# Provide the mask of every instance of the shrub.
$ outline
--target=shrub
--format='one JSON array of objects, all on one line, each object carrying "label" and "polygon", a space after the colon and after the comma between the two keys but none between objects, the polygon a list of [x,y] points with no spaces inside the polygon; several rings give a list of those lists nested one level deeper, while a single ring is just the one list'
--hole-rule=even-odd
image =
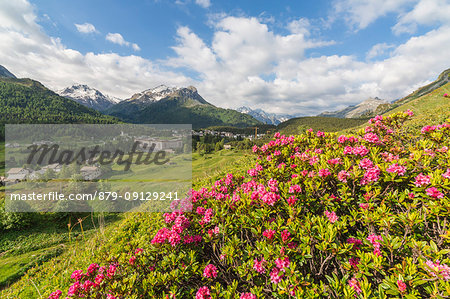
[{"label": "shrub", "polygon": [[[137,248],[127,239],[124,252],[105,253],[102,267],[93,267],[90,273],[73,275],[74,280],[68,294],[70,298],[130,298],[153,297],[178,298],[302,298],[331,297],[335,298],[442,297],[450,294],[449,217],[450,164],[448,154],[450,127],[449,123],[424,129],[419,137],[404,132],[403,123],[413,115],[411,111],[386,117],[378,116],[370,120],[368,126],[357,135],[343,136],[309,130],[305,135],[285,137],[276,132],[273,140],[260,147],[255,146],[256,164],[245,176],[229,174],[209,187],[191,191],[189,200],[164,216],[165,225],[147,241],[143,239],[139,240],[141,247]],[[139,219],[129,223],[128,234],[138,225]]]}]

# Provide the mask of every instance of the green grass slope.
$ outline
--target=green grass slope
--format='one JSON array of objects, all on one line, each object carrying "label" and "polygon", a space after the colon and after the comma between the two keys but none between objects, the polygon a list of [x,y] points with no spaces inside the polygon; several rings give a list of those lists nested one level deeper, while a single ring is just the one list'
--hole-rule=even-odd
[{"label": "green grass slope", "polygon": [[302,117],[290,119],[278,125],[277,128],[281,133],[288,135],[293,135],[300,134],[311,128],[315,131],[319,130],[327,132],[335,132],[343,130],[349,128],[355,127],[367,122],[367,119],[336,118],[330,117],[326,117],[315,116],[311,117]]}]

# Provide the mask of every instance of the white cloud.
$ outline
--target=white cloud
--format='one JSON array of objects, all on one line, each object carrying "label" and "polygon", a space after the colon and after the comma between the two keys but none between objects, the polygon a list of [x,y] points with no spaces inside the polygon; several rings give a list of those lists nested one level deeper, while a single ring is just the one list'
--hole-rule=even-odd
[{"label": "white cloud", "polygon": [[[450,43],[450,26],[445,24],[423,35],[409,38],[405,43],[395,46],[381,44],[373,46],[371,55],[382,55],[383,51],[389,50],[389,56],[383,60],[363,61],[348,55],[335,55],[307,58],[305,51],[333,43],[315,39],[306,19],[295,20],[286,25],[290,32],[283,34],[276,33],[258,18],[220,16],[212,21],[214,33],[210,42],[204,40],[185,25],[178,28],[174,56],[161,61],[151,61],[135,55],[123,56],[114,53],[100,54],[90,52],[83,54],[76,50],[68,48],[58,39],[47,36],[36,22],[36,15],[31,5],[24,1],[0,1],[0,63],[19,77],[29,77],[40,81],[50,88],[59,89],[77,82],[85,83],[112,95],[125,98],[136,92],[161,84],[184,86],[194,84],[204,98],[214,104],[223,107],[235,107],[247,105],[253,108],[261,108],[270,112],[311,115],[327,110],[333,110],[357,103],[371,96],[392,100],[403,96],[433,79],[442,71],[449,67],[450,51],[444,51]],[[110,35],[111,40],[133,48],[133,43],[127,42],[121,35]],[[198,75],[195,80],[183,74],[185,69]]]},{"label": "white cloud", "polygon": [[85,23],[83,24],[74,24],[79,32],[82,33],[86,34],[93,33],[98,33],[98,32],[95,27],[95,26],[89,23]]},{"label": "white cloud", "polygon": [[417,30],[417,25],[450,24],[450,2],[446,0],[421,0],[412,10],[400,16],[398,23],[392,28],[395,34],[408,33],[413,33]]},{"label": "white cloud", "polygon": [[109,41],[113,43],[118,44],[122,46],[132,47],[134,51],[140,51],[140,47],[135,43],[131,43],[125,40],[121,34],[117,33],[108,33],[105,38]]},{"label": "white cloud", "polygon": [[206,8],[210,7],[211,3],[210,0],[195,0],[195,3],[200,6],[204,8]]},{"label": "white cloud", "polygon": [[135,55],[123,56],[114,53],[100,54],[89,52],[84,54],[63,45],[59,39],[47,36],[36,22],[36,14],[32,5],[24,1],[0,1],[0,58],[0,63],[6,67],[18,77],[26,77],[38,80],[53,90],[61,89],[76,82],[84,83],[117,97],[126,98],[139,91],[162,84],[183,86],[194,84],[192,80],[181,74],[169,71],[151,61]]},{"label": "white cloud", "polygon": [[395,47],[394,45],[385,43],[381,43],[374,45],[367,53],[366,58],[369,59],[380,56],[386,53],[386,51]]},{"label": "white cloud", "polygon": [[344,17],[346,21],[352,28],[357,30],[365,28],[379,18],[391,13],[399,13],[409,4],[416,2],[418,0],[337,0],[334,5],[335,14],[339,16],[340,15]]}]

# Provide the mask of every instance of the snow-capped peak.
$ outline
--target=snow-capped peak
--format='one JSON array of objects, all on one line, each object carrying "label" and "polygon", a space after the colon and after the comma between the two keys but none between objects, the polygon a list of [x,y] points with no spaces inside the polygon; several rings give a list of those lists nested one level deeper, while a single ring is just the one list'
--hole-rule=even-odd
[{"label": "snow-capped peak", "polygon": [[287,120],[294,117],[295,116],[287,115],[281,115],[273,113],[268,113],[264,111],[261,109],[252,109],[248,107],[244,106],[235,109],[239,112],[250,115],[256,119],[264,123],[269,124],[278,125],[278,124]]},{"label": "snow-capped peak", "polygon": [[73,100],[88,107],[98,110],[104,110],[121,101],[121,99],[112,96],[106,95],[96,89],[92,88],[87,85],[83,84],[76,84],[56,92],[60,95]]}]

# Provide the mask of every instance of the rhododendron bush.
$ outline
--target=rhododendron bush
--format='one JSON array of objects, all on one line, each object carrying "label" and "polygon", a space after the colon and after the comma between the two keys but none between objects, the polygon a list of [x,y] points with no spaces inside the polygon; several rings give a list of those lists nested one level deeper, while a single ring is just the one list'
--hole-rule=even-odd
[{"label": "rhododendron bush", "polygon": [[[418,136],[408,135],[401,125],[412,116],[411,110],[386,117],[376,116],[359,134],[348,136],[309,131],[304,135],[286,137],[277,133],[272,141],[260,147],[254,147],[255,164],[243,174],[230,173],[210,186],[191,191],[191,201],[178,206],[172,213],[165,214],[158,230],[136,241],[129,237],[124,240],[126,252],[110,252],[105,250],[104,259],[86,269],[72,274],[72,286],[62,294],[56,290],[53,297],[86,298],[258,298],[325,297],[341,298],[370,297],[438,298],[450,295],[450,230],[449,226],[450,200],[449,123],[425,127]],[[129,222],[127,235],[133,234],[131,228],[141,225],[142,215]],[[185,208],[192,208],[192,212],[184,212]]]}]

